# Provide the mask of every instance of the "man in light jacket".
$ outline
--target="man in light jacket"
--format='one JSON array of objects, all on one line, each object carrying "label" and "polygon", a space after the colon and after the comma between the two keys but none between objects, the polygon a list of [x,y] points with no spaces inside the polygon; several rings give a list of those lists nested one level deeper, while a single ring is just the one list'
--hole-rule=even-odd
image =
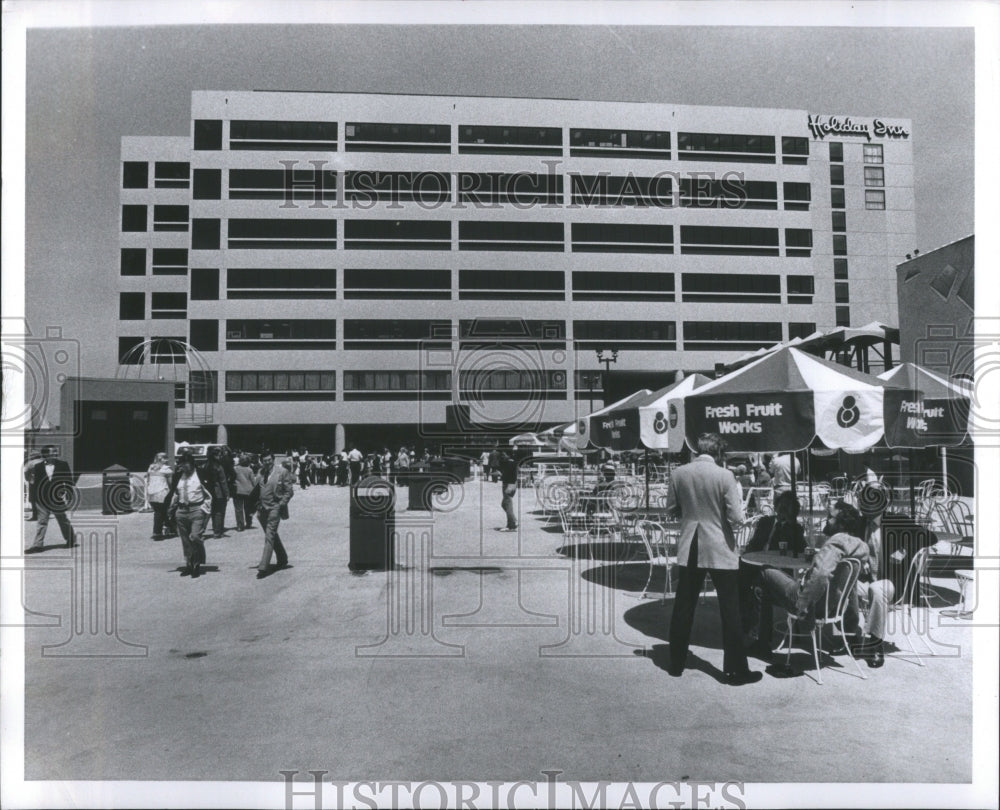
[{"label": "man in light jacket", "polygon": [[288,567],[288,557],[278,531],[283,511],[293,495],[292,473],[274,465],[274,454],[268,451],[262,455],[262,468],[259,480],[260,489],[258,519],[265,532],[265,544],[257,575],[257,579],[262,579],[272,572],[270,564],[272,555],[276,556],[276,570]]},{"label": "man in light jacket", "polygon": [[749,670],[742,639],[738,586],[739,563],[734,528],[743,521],[743,510],[737,483],[732,472],[721,466],[726,447],[719,434],[705,433],[698,438],[698,457],[674,471],[670,479],[667,508],[680,516],[681,527],[677,551],[679,578],[669,633],[670,657],[668,672],[675,677],[682,673],[687,655],[695,609],[706,573],[710,574],[717,593],[722,625],[724,652],[723,674],[726,683],[736,686],[760,681],[763,674]]}]

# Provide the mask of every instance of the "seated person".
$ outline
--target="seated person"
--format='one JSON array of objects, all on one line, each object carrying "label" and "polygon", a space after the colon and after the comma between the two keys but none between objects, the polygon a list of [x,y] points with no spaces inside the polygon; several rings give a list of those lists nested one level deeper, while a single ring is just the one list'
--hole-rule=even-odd
[{"label": "seated person", "polygon": [[587,512],[610,512],[609,497],[618,486],[618,482],[615,480],[616,472],[614,464],[610,462],[606,462],[599,467],[601,477],[590,493],[595,497],[587,502]]},{"label": "seated person", "polygon": [[746,465],[740,464],[735,467],[734,473],[737,481],[743,489],[744,493],[749,489],[755,487],[755,481],[753,476],[748,471]]},{"label": "seated person", "polygon": [[[857,510],[840,500],[828,511],[828,522],[824,530],[827,539],[817,550],[810,567],[799,581],[783,571],[764,567],[761,575],[763,595],[758,633],[758,649],[770,651],[773,631],[772,605],[776,604],[784,608],[808,629],[815,621],[817,614],[825,610],[821,603],[829,582],[840,562],[847,557],[858,559],[862,564],[859,591],[864,579],[866,591],[870,573],[870,557],[868,545],[861,539],[865,522]],[[860,643],[859,620],[856,597],[852,596],[851,603],[845,616],[845,628],[855,636],[855,641]],[[831,605],[835,604],[841,594],[831,590],[829,597]]]}]

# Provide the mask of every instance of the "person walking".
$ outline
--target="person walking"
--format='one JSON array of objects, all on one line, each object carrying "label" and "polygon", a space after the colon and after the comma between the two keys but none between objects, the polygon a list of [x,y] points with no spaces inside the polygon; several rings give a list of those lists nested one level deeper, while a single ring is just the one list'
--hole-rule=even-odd
[{"label": "person walking", "polygon": [[196,579],[199,575],[201,566],[205,564],[206,558],[203,535],[212,509],[212,495],[201,479],[196,468],[193,454],[188,448],[182,448],[177,454],[175,471],[167,497],[170,508],[174,513],[174,519],[181,541],[186,564],[181,575],[189,575]]},{"label": "person walking", "polygon": [[44,542],[50,518],[54,517],[60,528],[66,547],[71,548],[75,545],[73,528],[66,513],[73,500],[73,488],[74,484],[72,472],[68,464],[56,456],[56,448],[52,444],[42,448],[42,458],[32,467],[31,476],[34,502],[37,510],[37,526],[34,542],[24,553],[37,553],[44,550]]},{"label": "person walking", "polygon": [[148,469],[145,480],[148,499],[153,511],[153,531],[151,539],[158,541],[164,540],[165,527],[167,523],[167,506],[166,497],[170,487],[170,479],[174,473],[169,464],[168,455],[164,452],[158,452]]},{"label": "person walking", "polygon": [[233,500],[238,532],[251,528],[253,515],[252,508],[253,493],[257,483],[257,478],[249,464],[249,458],[245,455],[241,455],[234,469],[235,473],[235,492],[233,496]]},{"label": "person walking", "polygon": [[509,532],[516,531],[518,527],[516,511],[514,507],[514,499],[517,494],[518,486],[518,470],[516,462],[506,451],[498,451],[497,458],[498,469],[500,476],[502,492],[501,506],[506,516],[506,526],[499,531]]},{"label": "person walking", "polygon": [[[263,579],[274,571],[288,567],[288,556],[279,534],[279,526],[282,518],[287,516],[287,506],[293,495],[293,487],[290,473],[275,467],[273,454],[267,451],[262,457],[262,467],[260,481],[260,503],[257,517],[265,533],[264,547],[257,574],[257,579]],[[276,569],[270,568],[272,556],[276,557]]]},{"label": "person walking", "polygon": [[348,454],[348,458],[350,470],[350,485],[355,487],[361,478],[362,470],[362,466],[364,457],[355,445]]},{"label": "person walking", "polygon": [[34,475],[35,468],[40,460],[41,454],[35,451],[31,451],[22,468],[23,477],[27,488],[27,493],[30,506],[30,517],[26,520],[33,521],[37,521],[38,516],[37,509],[37,504],[35,498]]},{"label": "person walking", "polygon": [[410,465],[410,455],[405,446],[401,446],[396,458],[395,466],[396,470],[396,474],[394,479],[394,483],[402,485],[407,485],[407,476]]},{"label": "person walking", "polygon": [[213,532],[215,538],[225,537],[225,520],[226,508],[232,491],[226,467],[223,461],[221,447],[210,447],[208,454],[208,461],[205,468],[204,485],[212,495],[211,504],[211,516]]},{"label": "person walking", "polygon": [[738,486],[733,473],[722,466],[726,446],[719,434],[705,433],[697,441],[699,455],[690,462],[676,469],[671,476],[667,499],[667,509],[679,514],[681,525],[677,548],[679,579],[669,631],[670,661],[668,667],[669,674],[676,677],[682,674],[687,656],[695,609],[706,573],[710,574],[717,593],[721,618],[724,652],[723,673],[726,684],[737,686],[756,682],[762,679],[762,673],[749,670],[742,635],[738,585],[738,557],[734,527],[744,519]]}]

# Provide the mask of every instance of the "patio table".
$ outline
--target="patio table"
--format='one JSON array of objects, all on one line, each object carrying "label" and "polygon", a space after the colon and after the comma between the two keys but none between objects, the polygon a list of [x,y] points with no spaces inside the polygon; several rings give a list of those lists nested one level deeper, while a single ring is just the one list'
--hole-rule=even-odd
[{"label": "patio table", "polygon": [[788,571],[795,573],[808,567],[812,563],[803,556],[794,557],[790,554],[783,555],[775,551],[755,551],[742,554],[740,559],[750,564],[763,567],[770,567]]}]

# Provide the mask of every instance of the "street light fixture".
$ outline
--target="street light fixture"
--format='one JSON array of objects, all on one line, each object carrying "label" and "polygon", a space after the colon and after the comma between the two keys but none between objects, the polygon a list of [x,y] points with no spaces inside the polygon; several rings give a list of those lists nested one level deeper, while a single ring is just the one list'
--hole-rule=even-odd
[{"label": "street light fixture", "polygon": [[[606,373],[610,370],[610,365],[617,362],[619,351],[616,349],[602,349],[595,350],[595,352],[598,362],[604,364]],[[598,374],[592,373],[587,375],[587,379],[589,383],[590,397],[590,409],[593,413],[593,397],[594,385],[598,378]]]}]

